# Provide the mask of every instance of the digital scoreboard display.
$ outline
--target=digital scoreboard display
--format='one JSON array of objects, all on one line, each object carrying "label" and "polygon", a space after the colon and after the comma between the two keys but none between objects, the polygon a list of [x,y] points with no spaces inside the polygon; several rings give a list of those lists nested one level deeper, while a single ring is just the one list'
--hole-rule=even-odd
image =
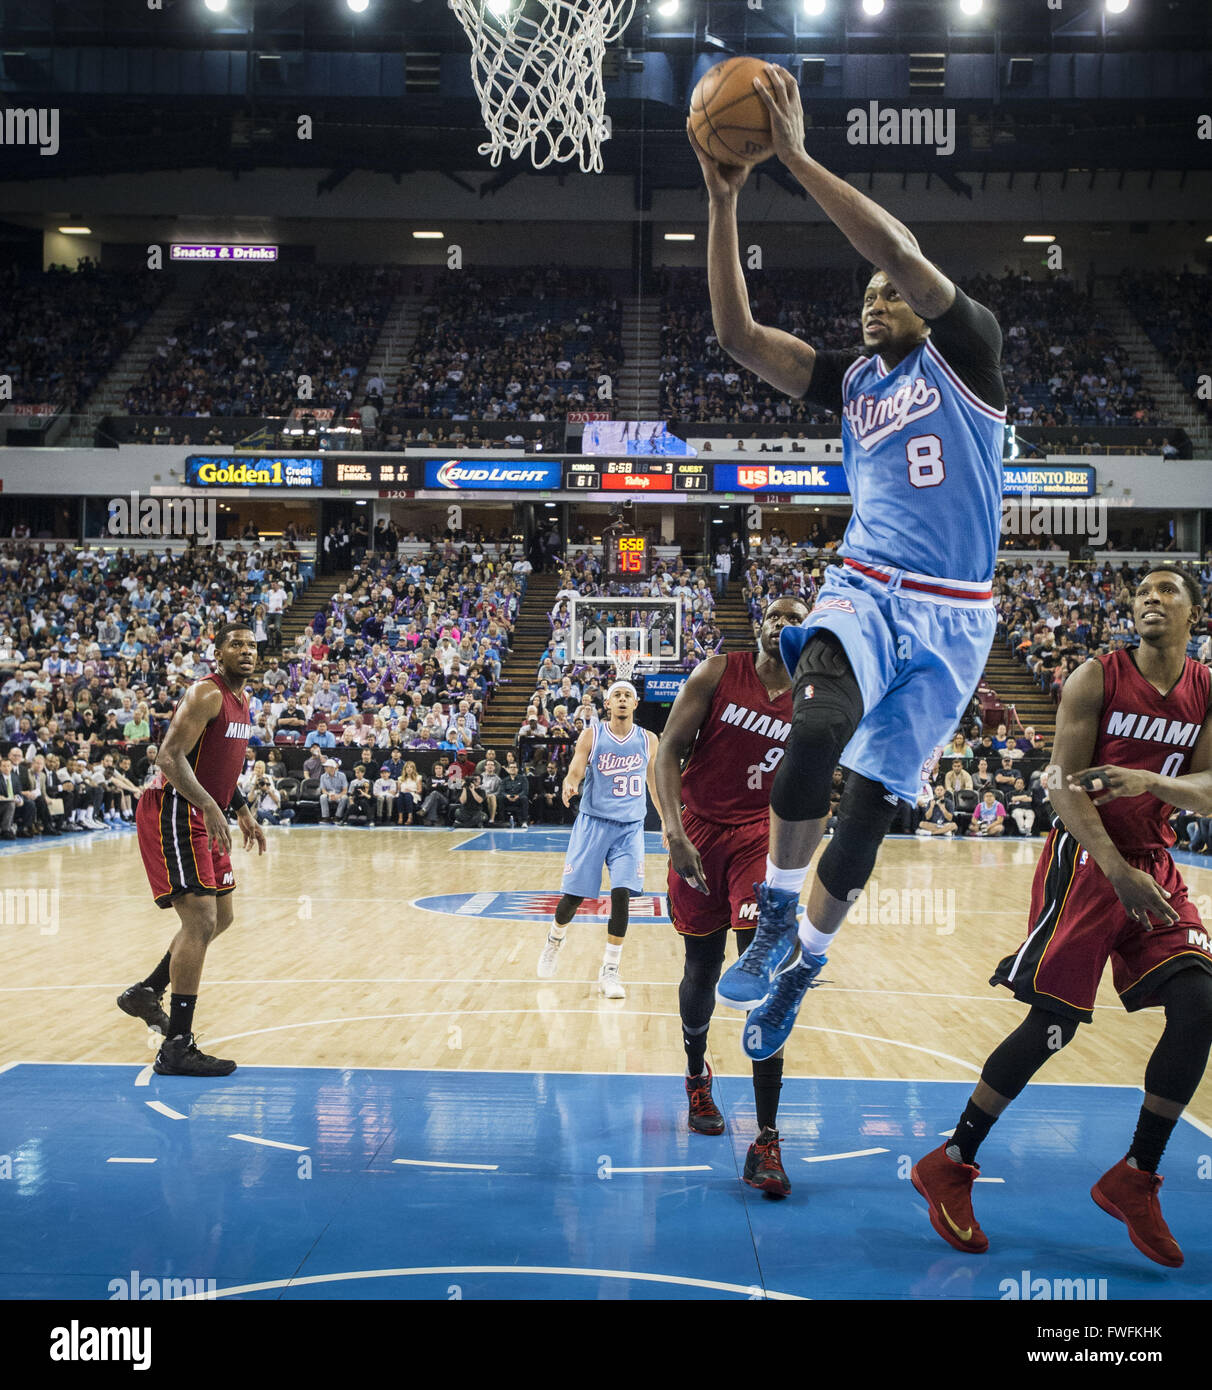
[{"label": "digital scoreboard display", "polygon": [[710,488],[710,464],[673,458],[642,456],[622,459],[596,458],[570,459],[566,465],[566,487],[575,490],[615,491],[636,494],[676,491],[708,492]]},{"label": "digital scoreboard display", "polygon": [[343,458],[330,455],[325,460],[325,485],[334,488],[364,487],[409,489],[419,486],[420,465],[401,458],[393,459],[372,458],[367,456]]},{"label": "digital scoreboard display", "polygon": [[649,578],[650,552],[647,536],[617,532],[603,537],[607,564],[607,574],[622,578]]}]

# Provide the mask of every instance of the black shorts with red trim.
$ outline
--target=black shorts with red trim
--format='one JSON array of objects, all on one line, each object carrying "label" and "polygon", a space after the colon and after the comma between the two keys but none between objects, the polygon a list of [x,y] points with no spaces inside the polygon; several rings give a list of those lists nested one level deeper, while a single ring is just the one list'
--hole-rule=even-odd
[{"label": "black shorts with red trim", "polygon": [[1099,983],[1108,959],[1112,962],[1114,986],[1128,1012],[1158,1005],[1157,986],[1180,971],[1194,965],[1212,973],[1212,943],[1170,854],[1165,849],[1123,854],[1129,865],[1148,874],[1170,894],[1169,904],[1179,915],[1174,924],[1146,927],[1130,919],[1111,885],[1090,854],[1059,824],[1048,834],[1033,882],[1029,935],[1017,951],[1000,962],[989,983],[1008,986],[1020,1001],[1090,1023]]},{"label": "black shorts with red trim", "polygon": [[738,930],[756,927],[757,907],[754,885],[765,878],[770,825],[767,818],[729,826],[707,821],[684,809],[682,822],[688,838],[699,852],[710,894],[706,896],[686,883],[670,866],[668,873],[668,904],[672,922],[681,935],[704,936],[730,926]]},{"label": "black shorts with red trim", "polygon": [[161,908],[170,907],[174,899],[186,893],[219,897],[231,893],[235,886],[234,873],[228,852],[221,847],[212,849],[202,815],[172,787],[145,790],[139,798],[135,816],[140,850],[155,902]]}]

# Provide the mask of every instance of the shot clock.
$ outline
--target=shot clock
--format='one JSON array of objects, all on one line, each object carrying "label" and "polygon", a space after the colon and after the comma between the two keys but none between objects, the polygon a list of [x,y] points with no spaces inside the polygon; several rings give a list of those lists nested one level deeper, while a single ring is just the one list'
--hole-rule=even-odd
[{"label": "shot clock", "polygon": [[648,538],[642,534],[617,533],[604,537],[608,574],[620,578],[649,578],[650,556]]}]

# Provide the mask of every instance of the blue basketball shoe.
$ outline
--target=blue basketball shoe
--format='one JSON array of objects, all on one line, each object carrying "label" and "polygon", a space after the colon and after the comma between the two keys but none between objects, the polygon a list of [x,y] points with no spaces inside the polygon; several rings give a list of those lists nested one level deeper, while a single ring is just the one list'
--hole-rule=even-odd
[{"label": "blue basketball shoe", "polygon": [[754,938],[746,951],[724,974],[717,985],[716,996],[719,1003],[735,1009],[748,1010],[767,1000],[775,976],[794,955],[798,944],[799,894],[770,888],[762,883],[755,885],[758,907],[758,921]]},{"label": "blue basketball shoe", "polygon": [[828,958],[803,952],[797,963],[778,974],[768,999],[750,1012],[743,1028],[743,1049],[751,1060],[765,1060],[775,1055],[785,1043],[794,1027],[800,1006],[807,989],[816,987],[818,974]]}]

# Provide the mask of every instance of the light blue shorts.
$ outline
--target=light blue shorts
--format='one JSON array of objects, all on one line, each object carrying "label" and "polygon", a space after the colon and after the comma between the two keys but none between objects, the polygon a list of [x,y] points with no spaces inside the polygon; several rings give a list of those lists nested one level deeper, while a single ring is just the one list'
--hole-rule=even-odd
[{"label": "light blue shorts", "polygon": [[583,898],[597,897],[601,890],[603,869],[609,869],[611,888],[627,888],[634,896],[643,890],[645,844],[643,821],[619,822],[580,812],[574,823],[565,859],[561,892]]},{"label": "light blue shorts", "polygon": [[850,562],[829,568],[815,605],[801,627],[786,627],[781,634],[781,656],[793,676],[805,643],[815,631],[826,630],[838,637],[852,666],[864,702],[864,716],[840,757],[841,765],[883,785],[902,799],[913,803],[947,742],[960,724],[985,667],[995,631],[996,611],[986,585],[938,579],[864,562],[865,573]]}]

